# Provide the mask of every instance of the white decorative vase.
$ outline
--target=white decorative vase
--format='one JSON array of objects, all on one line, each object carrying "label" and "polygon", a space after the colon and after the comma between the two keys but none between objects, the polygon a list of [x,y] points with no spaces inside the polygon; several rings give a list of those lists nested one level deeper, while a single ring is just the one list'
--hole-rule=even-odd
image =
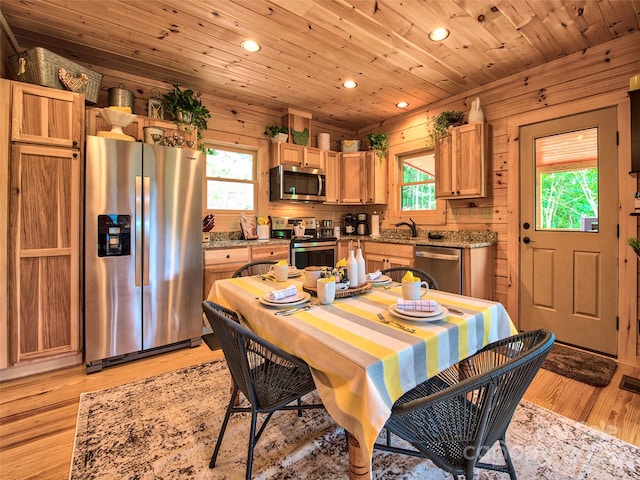
[{"label": "white decorative vase", "polygon": [[276,135],[271,137],[271,141],[272,143],[287,142],[288,138],[288,134],[284,133],[279,133]]}]

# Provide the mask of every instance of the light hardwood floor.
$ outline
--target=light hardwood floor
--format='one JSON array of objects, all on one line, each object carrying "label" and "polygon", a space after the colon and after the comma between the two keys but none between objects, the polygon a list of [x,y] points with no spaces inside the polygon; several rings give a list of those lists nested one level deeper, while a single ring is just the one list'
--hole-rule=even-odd
[{"label": "light hardwood floor", "polygon": [[[68,479],[73,446],[79,393],[103,389],[221,357],[221,352],[211,352],[205,344],[195,348],[175,351],[109,368],[87,376],[84,367],[80,366],[0,383],[0,478],[13,480],[32,479]],[[640,377],[640,369],[619,365],[614,377],[608,387],[598,388],[576,382],[542,369],[525,396],[528,400],[568,417],[604,431],[640,447],[640,395],[619,389],[618,385],[623,374]]]}]

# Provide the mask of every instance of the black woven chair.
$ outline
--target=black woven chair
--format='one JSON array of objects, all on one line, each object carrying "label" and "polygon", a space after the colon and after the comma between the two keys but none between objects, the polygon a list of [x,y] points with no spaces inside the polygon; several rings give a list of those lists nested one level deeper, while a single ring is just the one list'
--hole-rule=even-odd
[{"label": "black woven chair", "polygon": [[268,273],[271,266],[277,263],[277,261],[265,260],[267,261],[257,261],[248,263],[244,265],[234,272],[231,278],[250,276]]},{"label": "black woven chair", "polygon": [[[386,442],[374,445],[377,449],[431,459],[439,467],[453,474],[455,479],[462,475],[471,480],[476,467],[509,473],[511,479],[516,480],[516,473],[507,448],[505,435],[516,407],[541,366],[555,340],[554,334],[547,330],[537,330],[519,334],[490,344],[463,362],[446,370],[403,395],[393,406],[391,415],[385,426],[387,431]],[[500,444],[506,465],[487,464],[480,461],[497,440]],[[415,449],[392,446],[391,433],[410,443]]]},{"label": "black woven chair", "polygon": [[414,276],[419,277],[422,281],[426,281],[430,289],[439,290],[439,286],[435,278],[428,273],[422,270],[411,267],[394,267],[382,270],[381,269],[381,273],[388,276],[395,282],[401,282],[403,277],[407,271],[411,271]]},{"label": "black woven chair", "polygon": [[[316,389],[307,363],[281,350],[248,330],[242,326],[236,313],[212,302],[204,301],[203,310],[218,337],[234,383],[233,390],[209,466],[214,468],[222,441],[230,416],[235,413],[250,412],[251,418],[246,473],[246,479],[250,480],[252,468],[254,447],[274,412],[281,410],[297,410],[300,417],[303,409],[324,408],[323,404],[303,404],[300,398]],[[235,399],[239,392],[243,393],[250,404],[247,408],[236,405]],[[258,414],[267,414],[261,425],[256,434]]]}]

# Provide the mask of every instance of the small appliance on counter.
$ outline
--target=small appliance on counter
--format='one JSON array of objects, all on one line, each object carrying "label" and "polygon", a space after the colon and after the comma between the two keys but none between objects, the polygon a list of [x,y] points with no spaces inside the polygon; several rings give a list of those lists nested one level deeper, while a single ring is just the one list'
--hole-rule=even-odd
[{"label": "small appliance on counter", "polygon": [[351,214],[346,214],[343,218],[343,233],[346,235],[352,235],[356,233],[357,220],[355,216]]},{"label": "small appliance on counter", "polygon": [[369,235],[368,213],[357,213],[356,230],[357,235]]}]

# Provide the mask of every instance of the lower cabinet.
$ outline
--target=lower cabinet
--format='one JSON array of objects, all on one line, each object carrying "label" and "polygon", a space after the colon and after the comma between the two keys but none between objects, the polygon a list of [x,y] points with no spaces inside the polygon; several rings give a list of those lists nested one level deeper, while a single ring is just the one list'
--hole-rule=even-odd
[{"label": "lower cabinet", "polygon": [[251,246],[251,261],[275,260],[276,261],[285,260],[290,263],[290,246],[287,244],[283,244],[279,245]]},{"label": "lower cabinet", "polygon": [[414,247],[411,245],[406,245],[387,243],[369,242],[365,242],[364,247],[364,254],[366,265],[366,269],[368,273],[389,268],[404,266],[414,266]]},{"label": "lower cabinet", "polygon": [[212,286],[216,280],[230,278],[237,269],[250,261],[250,249],[246,247],[238,248],[225,248],[206,250],[203,253],[203,263],[204,267],[203,278],[203,299],[207,299]]}]

